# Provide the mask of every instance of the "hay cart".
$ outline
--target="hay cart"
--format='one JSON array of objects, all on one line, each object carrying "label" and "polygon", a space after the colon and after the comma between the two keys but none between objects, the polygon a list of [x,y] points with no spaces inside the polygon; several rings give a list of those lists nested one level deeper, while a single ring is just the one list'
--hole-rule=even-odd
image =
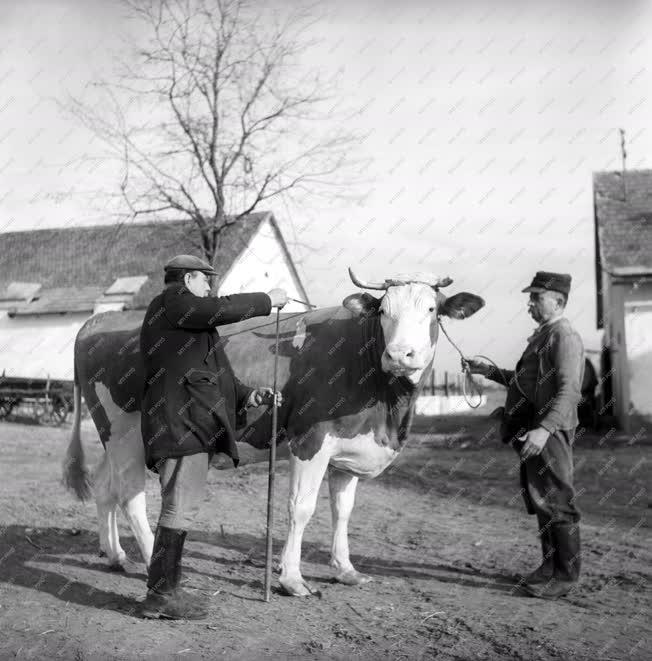
[{"label": "hay cart", "polygon": [[64,423],[73,408],[73,381],[52,380],[48,378],[30,378],[7,376],[3,373],[0,377],[0,420],[6,419],[16,408],[27,409],[38,423],[51,423],[57,425]]}]

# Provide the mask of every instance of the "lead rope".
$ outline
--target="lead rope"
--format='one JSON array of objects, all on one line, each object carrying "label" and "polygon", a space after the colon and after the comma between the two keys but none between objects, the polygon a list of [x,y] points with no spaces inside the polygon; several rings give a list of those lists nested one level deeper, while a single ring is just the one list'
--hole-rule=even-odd
[{"label": "lead rope", "polygon": [[[466,358],[464,354],[448,334],[439,316],[437,320],[442,331],[449,342],[459,354],[461,359],[462,371],[465,375],[462,386],[464,399],[470,408],[474,409],[479,408],[482,404],[482,398],[483,390],[479,384],[473,379],[473,375],[469,366],[470,359]],[[496,369],[506,387],[510,386],[501,368],[489,357],[481,354],[477,354],[473,358],[480,358],[486,360]],[[478,404],[473,405],[469,399],[467,392],[467,378],[472,383],[477,395],[480,397]],[[514,383],[520,394],[527,398],[519,384],[516,371],[514,374]]]}]

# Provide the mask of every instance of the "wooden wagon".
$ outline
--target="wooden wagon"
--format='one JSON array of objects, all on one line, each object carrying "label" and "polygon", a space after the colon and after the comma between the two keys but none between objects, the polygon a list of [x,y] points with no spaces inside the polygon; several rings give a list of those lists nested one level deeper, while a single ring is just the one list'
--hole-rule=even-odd
[{"label": "wooden wagon", "polygon": [[58,425],[64,423],[73,408],[73,381],[52,380],[48,378],[30,378],[7,376],[3,373],[0,377],[0,420],[7,418],[17,407],[26,408],[39,423],[45,423],[49,422]]}]

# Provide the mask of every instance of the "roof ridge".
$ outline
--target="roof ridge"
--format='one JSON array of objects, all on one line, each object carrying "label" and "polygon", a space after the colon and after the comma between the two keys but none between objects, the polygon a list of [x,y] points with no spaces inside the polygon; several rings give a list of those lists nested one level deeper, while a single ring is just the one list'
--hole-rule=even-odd
[{"label": "roof ridge", "polygon": [[[132,221],[121,223],[101,223],[85,225],[73,225],[38,228],[29,228],[5,232],[0,232],[0,236],[12,234],[34,233],[60,231],[72,231],[79,232],[96,230],[101,229],[119,229],[133,227],[137,227],[170,226],[194,223],[193,219],[183,219],[181,220],[166,220]],[[258,217],[263,218],[273,214],[270,210],[264,211],[254,211],[241,217],[240,220],[251,219]],[[226,218],[232,218],[238,214],[229,214]]]}]

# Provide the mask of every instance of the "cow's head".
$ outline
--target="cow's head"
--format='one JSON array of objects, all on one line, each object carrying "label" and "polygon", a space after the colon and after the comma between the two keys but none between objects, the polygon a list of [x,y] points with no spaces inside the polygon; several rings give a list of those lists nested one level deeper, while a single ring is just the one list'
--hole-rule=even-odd
[{"label": "cow's head", "polygon": [[363,289],[381,290],[385,292],[381,299],[366,293],[356,293],[344,299],[343,304],[349,311],[360,316],[379,315],[385,342],[385,347],[381,359],[381,369],[394,375],[407,377],[414,385],[418,383],[424,370],[433,359],[438,335],[438,317],[445,316],[457,319],[466,319],[484,306],[484,300],[476,295],[464,292],[447,297],[438,290],[453,283],[450,278],[438,278],[429,274],[420,273],[400,275],[380,283],[363,282],[349,269],[350,276],[354,284]]}]

